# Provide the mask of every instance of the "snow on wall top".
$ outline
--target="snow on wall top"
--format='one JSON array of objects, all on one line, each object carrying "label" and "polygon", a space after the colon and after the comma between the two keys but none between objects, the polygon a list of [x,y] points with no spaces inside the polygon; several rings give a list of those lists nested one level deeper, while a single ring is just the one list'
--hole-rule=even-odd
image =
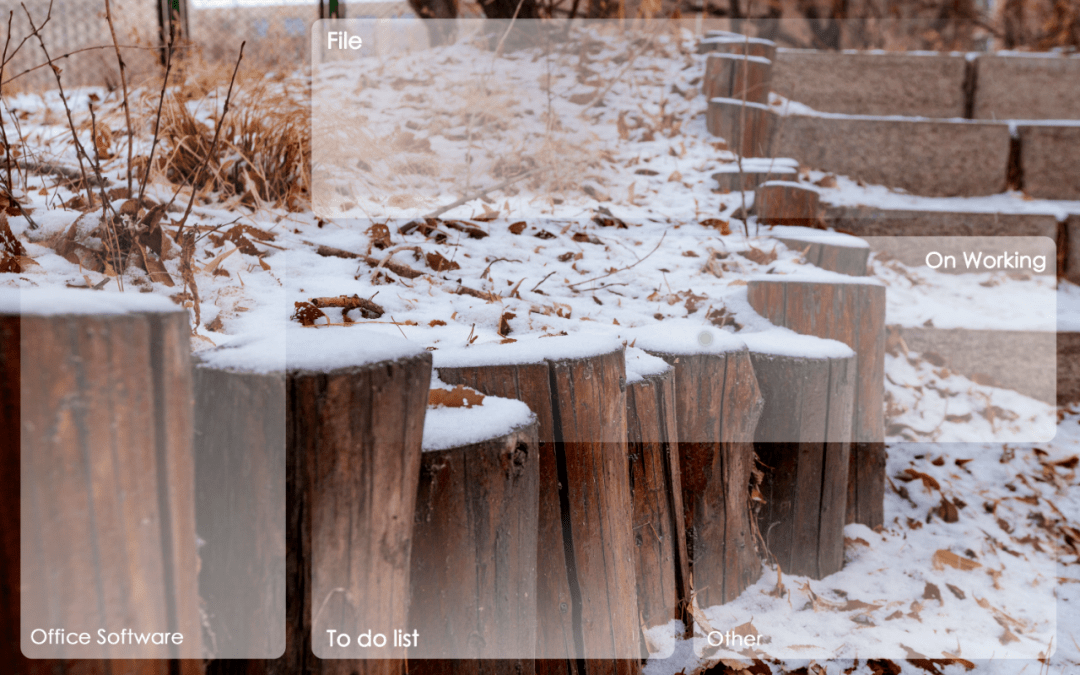
[{"label": "snow on wall top", "polygon": [[31,289],[0,289],[0,314],[19,314],[32,316],[87,315],[115,315],[133,313],[170,313],[185,311],[166,297],[156,294],[80,290],[54,287]]}]

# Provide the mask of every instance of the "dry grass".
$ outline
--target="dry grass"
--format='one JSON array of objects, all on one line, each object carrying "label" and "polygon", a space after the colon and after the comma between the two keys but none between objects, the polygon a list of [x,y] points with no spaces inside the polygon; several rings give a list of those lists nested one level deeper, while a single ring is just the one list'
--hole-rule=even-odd
[{"label": "dry grass", "polygon": [[[177,69],[181,74],[176,80],[183,83],[169,93],[162,112],[161,137],[164,152],[154,169],[172,185],[189,185],[203,193],[217,193],[217,200],[237,202],[254,207],[271,204],[297,210],[307,208],[309,201],[311,151],[310,116],[306,93],[298,85],[254,68],[242,69],[229,114],[224,120],[218,145],[209,159],[219,103],[230,74],[230,70],[190,57]],[[193,184],[204,160],[208,165],[197,185]],[[208,104],[216,112],[207,119],[205,113]]]}]

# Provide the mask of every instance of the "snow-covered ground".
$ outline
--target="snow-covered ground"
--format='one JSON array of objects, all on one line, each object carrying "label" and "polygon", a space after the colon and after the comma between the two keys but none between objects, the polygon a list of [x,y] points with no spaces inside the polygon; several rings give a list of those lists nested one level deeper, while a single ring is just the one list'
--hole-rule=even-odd
[{"label": "snow-covered ground", "polygon": [[[99,227],[100,209],[79,208],[74,191],[55,175],[30,172],[20,197],[36,228],[12,206],[5,220],[24,250],[18,272],[0,272],[0,287],[158,294],[191,308],[195,352],[218,365],[263,370],[297,358],[310,367],[341,365],[341,359],[427,349],[443,365],[541,354],[554,335],[586,351],[619,344],[707,344],[716,349],[731,341],[770,343],[782,335],[748,306],[747,284],[756,274],[837,278],[814,268],[740,210],[753,196],[719,191],[711,174],[732,166],[736,158],[705,130],[705,101],[697,91],[704,68],[692,36],[686,34],[567,50],[551,64],[536,56],[546,79],[519,100],[440,97],[447,115],[434,116],[402,106],[364,108],[381,140],[423,157],[431,147],[451,157],[471,147],[470,119],[499,104],[484,124],[498,140],[514,133],[499,121],[541,118],[549,107],[567,128],[566,134],[535,135],[533,147],[477,146],[489,168],[464,178],[450,161],[448,188],[420,173],[422,191],[443,206],[485,183],[501,158],[520,168],[554,162],[556,178],[494,191],[428,222],[415,220],[407,202],[337,193],[314,212],[207,196],[197,201],[187,224],[199,237],[188,257],[166,237],[159,272],[132,256],[120,274],[99,263],[111,229]],[[761,580],[730,605],[695,610],[701,625],[755,632],[769,639],[758,654],[727,654],[655,633],[652,642],[673,648],[674,656],[648,662],[649,675],[672,675],[726,659],[731,667],[768,654],[772,671],[822,665],[830,672],[888,673],[866,659],[954,659],[936,667],[945,673],[966,672],[966,659],[981,673],[1069,673],[1080,669],[1080,647],[1071,631],[1080,626],[1076,472],[1080,441],[1080,412],[1062,412],[1053,442],[1021,445],[1018,425],[1055,409],[1015,393],[977,384],[893,347],[885,363],[891,400],[886,527],[880,532],[848,525],[845,570],[819,582],[789,576],[767,566]],[[1000,327],[1004,305],[1011,325],[1050,330],[1066,330],[1080,330],[1080,287],[1039,276],[955,275],[873,261],[874,280],[887,286],[888,322],[909,326]],[[52,94],[5,97],[4,127],[31,160],[78,169],[59,98]],[[895,208],[1063,214],[1080,211],[1080,204],[1029,200],[1016,193],[956,201],[919,198],[838,178],[836,188],[822,189],[830,202]],[[112,189],[123,184],[123,117],[116,93],[100,88],[69,92],[72,111],[82,121],[93,97],[98,121],[113,131],[104,171]],[[387,72],[395,103],[433,94],[422,68],[446,67],[446,57],[409,62],[410,71]],[[146,156],[156,92],[150,87],[135,96],[142,125],[133,154]],[[185,101],[195,118],[211,125],[224,99],[224,83],[214,94]],[[367,300],[367,310],[314,306],[313,298]],[[146,190],[155,204],[169,203],[175,187],[160,179]],[[173,233],[190,193],[184,191],[161,224]],[[934,443],[909,443],[904,428],[933,433]],[[647,371],[651,363],[631,348],[630,372]],[[1008,658],[1055,652],[1048,664]],[[797,180],[809,186],[823,175],[803,170]],[[80,126],[81,143],[92,148],[88,122]],[[997,441],[975,445],[943,442],[971,438]],[[491,400],[520,420],[521,408]],[[363,218],[360,207],[381,209],[378,218]],[[529,49],[512,53],[518,63],[528,62]],[[302,80],[293,95],[306,96]]]}]

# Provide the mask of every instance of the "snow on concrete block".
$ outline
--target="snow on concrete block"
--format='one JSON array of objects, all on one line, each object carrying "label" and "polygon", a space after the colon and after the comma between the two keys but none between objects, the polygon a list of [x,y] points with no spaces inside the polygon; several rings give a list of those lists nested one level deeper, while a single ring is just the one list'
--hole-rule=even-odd
[{"label": "snow on concrete block", "polygon": [[1045,199],[1068,200],[1080,200],[1080,123],[1056,125],[1035,124],[1017,126],[1020,139],[1020,158],[1023,181],[1023,191],[1031,197]]},{"label": "snow on concrete block", "polygon": [[1063,54],[1012,53],[980,55],[976,61],[977,77],[974,98],[973,115],[974,119],[1080,119],[1080,55],[1067,56]]},{"label": "snow on concrete block", "polygon": [[824,112],[863,115],[897,115],[936,118],[961,118],[965,116],[965,102],[964,89],[966,60],[963,54],[844,52],[780,49],[774,60],[772,88],[778,94]]},{"label": "snow on concrete block", "polygon": [[777,155],[794,157],[806,166],[847,176],[865,183],[883,185],[926,196],[974,196],[995,194],[1005,190],[1010,144],[1009,128],[1005,124],[828,115],[788,115],[776,123],[777,133],[773,148]]}]

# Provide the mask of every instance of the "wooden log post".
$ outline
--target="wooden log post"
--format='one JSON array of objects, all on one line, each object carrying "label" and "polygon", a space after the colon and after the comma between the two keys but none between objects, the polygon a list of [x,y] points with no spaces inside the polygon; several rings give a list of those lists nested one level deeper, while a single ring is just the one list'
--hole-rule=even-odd
[{"label": "wooden log post", "polygon": [[810,227],[818,226],[820,218],[819,194],[816,189],[793,181],[771,180],[759,185],[756,190],[754,204],[759,222],[768,225],[780,225]]},{"label": "wooden log post", "polygon": [[777,45],[773,41],[761,38],[747,37],[735,34],[708,36],[699,43],[698,53],[726,53],[751,56],[764,58],[770,61],[775,61]]},{"label": "wooden log post", "polygon": [[[431,371],[431,355],[402,340],[374,334],[358,335],[355,328],[334,329],[297,329],[312,335],[296,345],[289,343],[286,388],[287,599],[288,637],[284,672],[360,673],[368,675],[399,675],[404,672],[405,648],[393,644],[392,635],[407,624],[410,555],[423,428]],[[321,347],[317,340],[335,330],[348,331],[354,354],[340,354],[344,342],[338,340]],[[361,645],[359,636],[368,632],[385,635],[385,647]],[[329,629],[350,636],[350,644],[331,646]]]},{"label": "wooden log post", "polygon": [[206,620],[213,638],[212,652],[216,659],[276,659],[285,652],[286,630],[286,409],[285,350],[283,341],[278,349],[279,367],[270,372],[251,372],[199,362],[194,369],[195,413],[196,528],[205,543],[201,548],[200,589],[205,605]]},{"label": "wooden log post", "polygon": [[771,78],[772,62],[768,59],[756,56],[745,56],[740,53],[712,53],[707,57],[705,74],[702,86],[702,90],[707,100],[719,97],[763,104],[767,104]]},{"label": "wooden log post", "polygon": [[440,378],[447,383],[467,385],[485,394],[524,401],[538,417],[540,488],[537,587],[537,673],[575,675],[577,661],[583,659],[589,675],[631,675],[640,672],[640,641],[635,584],[632,512],[626,444],[626,394],[624,354],[621,344],[614,342],[596,355],[582,356],[573,337],[521,340],[510,346],[473,351],[474,357],[437,353]]},{"label": "wooden log post", "polygon": [[[534,672],[534,652],[536,644],[536,585],[539,485],[539,444],[536,418],[521,401],[510,401],[488,397],[483,404],[470,409],[429,407],[414,524],[414,543],[411,557],[409,631],[419,640],[409,651],[409,672],[414,675],[479,674],[529,675]],[[503,426],[490,437],[474,440],[493,424]]]},{"label": "wooden log post", "polygon": [[[2,626],[10,634],[11,660],[17,672],[105,673],[119,668],[138,674],[167,671],[170,658],[202,656],[193,489],[189,331],[187,313],[164,298],[79,291],[51,292],[26,290],[0,292],[0,433],[4,438],[2,458],[15,486],[3,497],[5,601]],[[141,633],[182,633],[181,644],[95,644],[99,627],[118,632],[125,627]],[[33,644],[31,631],[61,627],[70,633],[91,633],[90,645]],[[189,663],[179,670],[198,673]]]},{"label": "wooden log post", "polygon": [[720,171],[713,173],[711,177],[717,181],[720,188],[731,192],[740,191],[755,191],[760,184],[772,180],[795,180],[797,176],[797,167],[789,165],[787,160],[765,161],[756,158],[756,160],[743,160],[741,170],[738,163],[723,166]]},{"label": "wooden log post", "polygon": [[853,277],[838,277],[836,282],[775,278],[760,278],[749,281],[748,299],[755,310],[773,323],[807,335],[841,341],[856,352],[856,381],[851,458],[848,477],[847,522],[856,522],[872,527],[883,525],[883,504],[885,484],[884,399],[885,289],[878,281]]},{"label": "wooden log post", "polygon": [[754,435],[763,404],[747,348],[736,337],[706,327],[689,334],[690,343],[676,334],[686,331],[673,322],[669,335],[650,332],[637,337],[636,346],[664,359],[675,368],[675,393],[679,459],[683,496],[683,511],[693,595],[701,608],[730,602],[762,574],[753,532],[749,499]]},{"label": "wooden log post", "polygon": [[772,226],[768,232],[771,237],[782,242],[790,249],[802,251],[807,262],[817,267],[831,271],[853,276],[866,276],[868,272],[867,266],[870,248],[866,241],[850,235],[809,228],[788,226]]},{"label": "wooden log post", "polygon": [[764,475],[760,488],[764,501],[758,513],[758,527],[771,558],[786,573],[820,579],[843,568],[843,528],[846,515],[847,485],[855,378],[854,352],[844,344],[805,336],[779,335],[770,332],[744,335],[765,403],[754,444]]},{"label": "wooden log post", "polygon": [[628,355],[627,424],[628,447],[633,508],[638,606],[642,626],[651,627],[666,625],[672,618],[688,623],[686,609],[690,602],[690,575],[686,546],[682,485],[679,463],[675,390],[675,370],[662,361],[633,349],[635,355]]},{"label": "wooden log post", "polygon": [[706,119],[708,131],[714,135],[723,137],[731,151],[744,157],[769,157],[776,114],[765,105],[751,102],[744,103],[739,99],[718,97],[709,99]]}]

